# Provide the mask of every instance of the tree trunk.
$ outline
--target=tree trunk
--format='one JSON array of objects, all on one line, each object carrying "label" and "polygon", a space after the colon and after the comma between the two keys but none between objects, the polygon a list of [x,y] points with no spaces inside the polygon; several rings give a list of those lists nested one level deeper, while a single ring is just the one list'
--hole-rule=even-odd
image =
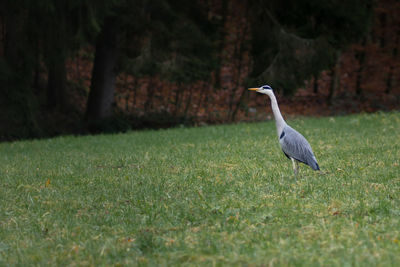
[{"label": "tree trunk", "polygon": [[380,26],[381,28],[381,34],[379,38],[380,43],[380,47],[383,48],[385,47],[386,43],[386,36],[387,20],[387,14],[383,12],[379,15]]},{"label": "tree trunk", "polygon": [[233,110],[231,121],[235,121],[236,116],[240,106],[242,104],[243,100],[244,97],[247,91],[246,87],[245,89],[244,87],[243,90],[239,98],[239,99],[236,104],[234,111]]},{"label": "tree trunk", "polygon": [[183,90],[182,86],[183,87],[180,83],[178,83],[176,92],[175,97],[175,104],[174,102],[175,108],[174,115],[177,116],[179,112],[181,101],[181,95]]},{"label": "tree trunk", "polygon": [[133,105],[134,109],[136,107],[137,97],[137,89],[139,81],[139,78],[135,77],[134,79],[135,79],[133,87]]},{"label": "tree trunk", "polygon": [[[240,84],[240,80],[242,65],[242,56],[240,56],[238,66],[237,75],[238,75],[235,87],[233,88],[230,96],[229,105],[228,116],[228,120],[233,121],[234,119],[235,114],[234,109],[234,102],[237,90],[238,90]],[[236,107],[238,107],[240,103],[241,99],[241,96],[238,101],[236,103]]]},{"label": "tree trunk", "polygon": [[[223,51],[225,47],[226,34],[227,34],[225,27],[226,22],[228,14],[228,8],[229,8],[228,4],[229,4],[227,0],[222,0],[221,13],[221,21],[219,27],[219,33],[221,37],[221,39],[218,46],[218,58],[219,64],[221,64],[223,60]],[[221,86],[221,69],[219,69],[219,73],[215,76],[214,87],[216,88],[220,88]]]},{"label": "tree trunk", "polygon": [[107,18],[96,42],[96,49],[93,70],[92,72],[91,87],[89,95],[86,113],[86,119],[89,121],[95,121],[104,119],[111,116],[113,109],[116,74],[115,68],[117,55],[117,34],[115,24],[115,20],[112,18]]},{"label": "tree trunk", "polygon": [[18,42],[18,19],[20,18],[19,14],[15,14],[13,13],[9,15],[5,15],[4,23],[3,27],[6,27],[6,30],[4,30],[4,41],[3,39],[4,45],[4,56],[9,65],[13,67],[15,67],[14,65],[18,65],[16,67],[19,67],[19,64],[15,64],[19,62],[20,62],[18,55],[18,46],[16,45]]},{"label": "tree trunk", "polygon": [[314,94],[318,94],[319,87],[318,82],[318,75],[314,75],[313,86],[313,90]]},{"label": "tree trunk", "polygon": [[66,77],[66,73],[65,60],[61,56],[58,60],[53,60],[53,62],[48,65],[49,71],[48,75],[47,92],[47,107],[51,109],[56,108],[64,109],[65,105]]},{"label": "tree trunk", "polygon": [[33,89],[34,89],[36,94],[39,94],[40,90],[40,83],[39,85],[40,79],[40,74],[41,70],[40,61],[40,46],[39,41],[36,41],[35,44],[35,59],[34,74],[33,85]]},{"label": "tree trunk", "polygon": [[191,105],[192,99],[193,89],[191,88],[189,88],[189,96],[187,101],[186,106],[184,110],[184,120],[186,121],[188,117],[188,113]]},{"label": "tree trunk", "polygon": [[[3,40],[0,41],[3,45],[3,58],[0,54],[0,59],[4,58],[8,71],[4,74],[6,75],[5,84],[0,84],[0,91],[4,90],[4,92],[17,96],[18,95],[17,91],[23,92],[24,96],[29,97],[26,95],[32,93],[31,88],[33,69],[33,65],[31,61],[31,51],[27,48],[30,44],[27,38],[25,30],[23,26],[24,17],[23,10],[17,8],[12,4],[7,2],[0,4],[0,9],[4,7],[5,14],[1,14],[2,10],[1,10],[0,15],[3,15],[3,21],[1,21],[3,29]],[[21,103],[26,100],[19,99]]]},{"label": "tree trunk", "polygon": [[[238,110],[244,96],[246,90],[244,89],[236,103],[235,108],[233,107],[236,94],[236,93],[240,86],[243,61],[243,55],[245,48],[245,39],[247,35],[249,27],[250,26],[246,23],[244,26],[243,32],[241,33],[241,37],[238,41],[239,48],[236,45],[235,49],[234,58],[238,58],[237,76],[236,83],[236,84],[232,91],[230,100],[229,105],[229,109],[228,118],[230,121],[234,121]],[[249,12],[249,8],[247,4],[246,8],[245,15],[246,17]]]},{"label": "tree trunk", "polygon": [[[393,64],[395,63],[391,63],[387,79],[386,80],[386,87],[385,92],[386,94],[390,94],[393,84],[393,76],[394,68]],[[398,47],[400,31],[399,29],[396,34],[395,43],[392,52],[392,59],[396,62],[397,57],[398,53]]]},{"label": "tree trunk", "polygon": [[153,106],[153,98],[155,91],[155,89],[153,83],[153,77],[151,77],[150,76],[149,81],[147,88],[147,97],[144,106],[144,110],[146,113],[151,112],[151,110]]},{"label": "tree trunk", "polygon": [[203,99],[205,99],[205,96],[207,92],[206,91],[206,86],[207,84],[204,80],[202,84],[202,85],[199,99],[196,110],[194,113],[197,118],[198,116],[198,114],[201,107],[203,103]]},{"label": "tree trunk", "polygon": [[327,99],[327,101],[329,105],[332,104],[333,97],[335,92],[336,92],[340,85],[340,54],[338,51],[337,56],[337,61],[334,67],[332,68],[331,73],[331,79],[329,91]]},{"label": "tree trunk", "polygon": [[366,55],[365,51],[366,43],[366,38],[364,38],[362,42],[362,47],[363,45],[362,51],[358,52],[356,56],[359,62],[359,68],[357,72],[356,87],[356,94],[357,96],[361,96],[363,92],[362,87],[362,75],[364,70],[365,64],[365,59]]}]

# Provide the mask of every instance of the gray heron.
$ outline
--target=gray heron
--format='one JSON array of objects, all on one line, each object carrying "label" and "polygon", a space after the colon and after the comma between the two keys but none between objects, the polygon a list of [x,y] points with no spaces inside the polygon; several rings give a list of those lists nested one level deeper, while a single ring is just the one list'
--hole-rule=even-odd
[{"label": "gray heron", "polygon": [[277,133],[279,140],[280,145],[284,154],[291,160],[293,164],[293,168],[295,175],[297,175],[298,169],[298,162],[300,162],[310,166],[314,170],[320,170],[319,166],[309,143],[304,136],[288,125],[283,118],[279,109],[277,101],[272,88],[268,85],[265,85],[258,88],[249,88],[249,90],[255,91],[259,93],[268,95],[271,101],[271,106],[274,117],[276,123]]}]

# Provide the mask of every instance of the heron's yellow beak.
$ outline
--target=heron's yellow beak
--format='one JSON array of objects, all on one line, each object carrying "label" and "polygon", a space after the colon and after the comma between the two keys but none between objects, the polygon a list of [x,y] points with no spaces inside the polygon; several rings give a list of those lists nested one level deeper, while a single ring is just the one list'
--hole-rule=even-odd
[{"label": "heron's yellow beak", "polygon": [[255,91],[259,89],[260,88],[248,88],[248,90]]}]

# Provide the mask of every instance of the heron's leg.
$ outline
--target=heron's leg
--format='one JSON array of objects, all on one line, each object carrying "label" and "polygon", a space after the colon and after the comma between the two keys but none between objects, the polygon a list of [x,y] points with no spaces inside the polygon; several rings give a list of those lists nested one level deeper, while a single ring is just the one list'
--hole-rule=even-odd
[{"label": "heron's leg", "polygon": [[292,158],[291,159],[293,164],[293,168],[295,176],[297,176],[298,170],[298,164],[296,160]]}]

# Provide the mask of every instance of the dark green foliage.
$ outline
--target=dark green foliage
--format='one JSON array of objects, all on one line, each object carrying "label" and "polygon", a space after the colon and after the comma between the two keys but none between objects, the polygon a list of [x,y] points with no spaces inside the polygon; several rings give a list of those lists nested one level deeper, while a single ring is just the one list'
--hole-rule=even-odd
[{"label": "dark green foliage", "polygon": [[[91,86],[86,112],[87,122],[101,120],[112,117],[112,103],[114,99],[115,83],[117,73],[124,70],[137,76],[157,76],[178,83],[188,83],[209,78],[214,65],[212,62],[214,55],[212,43],[202,28],[206,28],[208,22],[205,8],[196,2],[192,2],[184,4],[173,1],[159,1],[154,3],[145,1],[136,1],[134,2],[120,2],[114,6],[109,14],[103,21],[102,28],[96,42],[96,51],[92,75]],[[153,92],[150,88],[144,108],[147,112]],[[132,15],[137,15],[133,18],[133,22],[127,22]],[[119,56],[120,64],[116,64]],[[114,45],[107,45],[107,43],[115,43]],[[113,21],[112,26],[109,21]],[[116,40],[121,38],[121,42]]]},{"label": "dark green foliage", "polygon": [[[211,73],[216,67],[216,53],[215,49],[216,35],[216,24],[207,20],[207,7],[196,1],[182,3],[179,1],[152,1],[151,3],[143,2],[138,2],[142,7],[135,6],[134,10],[140,10],[140,13],[136,13],[135,24],[125,30],[130,34],[122,38],[128,45],[121,48],[127,57],[121,57],[122,62],[121,69],[139,76],[160,74],[168,80],[180,83],[187,83],[203,79],[207,79]],[[134,47],[128,44],[134,42]],[[128,18],[132,14],[126,14]],[[122,18],[122,22],[127,19]]]},{"label": "dark green foliage", "polygon": [[[116,73],[125,72],[138,77],[155,77],[174,82],[183,93],[185,85],[199,81],[209,81],[212,73],[216,70],[222,57],[216,56],[225,49],[224,42],[229,30],[225,23],[233,7],[228,2],[168,0],[155,1],[143,0],[128,1],[124,0],[60,0],[16,1],[6,0],[0,2],[0,15],[2,31],[0,66],[1,98],[1,138],[39,136],[49,132],[60,132],[59,122],[53,124],[55,129],[42,130],[39,121],[48,116],[57,121],[60,114],[73,119],[77,118],[69,93],[72,86],[68,86],[66,68],[67,60],[83,47],[95,44],[99,34],[105,26],[106,18],[112,18],[116,22],[113,27],[117,41],[117,64],[111,68]],[[362,37],[367,27],[372,6],[371,1],[352,0],[308,1],[302,0],[266,1],[254,0],[249,2],[250,14],[252,35],[253,73],[250,81],[252,86],[267,83],[287,94],[291,93],[309,77],[333,65],[339,50]],[[165,118],[173,124],[181,123],[182,118]],[[230,108],[235,107],[232,93]]]},{"label": "dark green foliage", "polygon": [[337,50],[341,50],[347,45],[360,39],[366,32],[372,12],[372,2],[359,0],[343,1],[336,0],[326,1],[299,1],[285,0],[283,1],[253,1],[251,6],[255,15],[252,20],[253,30],[253,53],[254,59],[253,78],[251,82],[259,84],[268,82],[274,87],[286,94],[292,94],[296,88],[302,85],[305,80],[325,69],[331,68],[336,60]]},{"label": "dark green foliage", "polygon": [[[25,1],[6,1],[0,4],[0,14],[3,19],[2,23],[8,26],[2,41],[4,52],[3,50],[4,57],[0,59],[0,90],[1,98],[0,103],[2,111],[0,117],[0,139],[12,137],[14,138],[22,136],[35,136],[39,135],[35,119],[37,102],[30,89],[32,76],[32,71],[34,64],[34,54],[27,47],[30,41],[30,37],[25,30],[29,26],[29,22],[25,18],[29,17],[19,5],[24,5]],[[23,23],[19,23],[22,19]]]},{"label": "dark green foliage", "polygon": [[[202,79],[207,79],[211,72],[216,66],[214,51],[215,37],[215,24],[209,21],[207,17],[208,5],[199,2],[167,1],[148,1],[144,0],[128,1],[117,0],[111,1],[64,1],[41,0],[37,1],[7,1],[0,4],[3,24],[6,33],[3,52],[4,56],[0,62],[0,79],[2,83],[2,105],[15,120],[17,125],[23,124],[28,129],[21,132],[21,136],[37,135],[32,132],[42,104],[46,104],[46,107],[61,111],[68,109],[69,102],[65,67],[67,58],[88,43],[94,44],[97,36],[104,26],[105,18],[114,18],[115,22],[114,30],[118,36],[119,63],[115,69],[117,73],[123,71],[133,73],[137,76],[151,76],[160,75],[166,79],[180,83],[187,83]],[[1,125],[5,125],[10,115],[6,115]],[[4,135],[16,135],[9,132]],[[3,133],[8,131],[2,129]]]}]

